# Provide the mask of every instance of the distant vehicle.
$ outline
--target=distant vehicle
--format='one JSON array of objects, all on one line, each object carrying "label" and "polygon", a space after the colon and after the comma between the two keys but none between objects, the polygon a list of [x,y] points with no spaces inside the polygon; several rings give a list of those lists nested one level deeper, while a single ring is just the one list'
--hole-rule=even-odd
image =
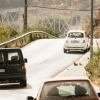
[{"label": "distant vehicle", "polygon": [[54,78],[46,79],[41,86],[37,96],[37,98],[33,98],[32,96],[28,96],[27,99],[28,100],[99,100],[99,95],[100,93],[96,93],[95,89],[94,89],[92,84],[90,80],[86,77],[57,77],[59,78]]},{"label": "distant vehicle", "polygon": [[0,84],[7,83],[19,83],[24,87],[28,86],[27,85],[26,71],[25,64],[27,61],[27,59],[25,58],[23,58],[23,56],[22,52],[20,48],[0,48]]},{"label": "distant vehicle", "polygon": [[70,32],[69,30],[65,39],[65,42],[63,47],[63,51],[64,53],[69,52],[72,50],[73,51],[82,51],[87,52],[89,50],[90,46],[90,40],[88,36],[86,36],[86,32],[83,30],[70,30]]}]

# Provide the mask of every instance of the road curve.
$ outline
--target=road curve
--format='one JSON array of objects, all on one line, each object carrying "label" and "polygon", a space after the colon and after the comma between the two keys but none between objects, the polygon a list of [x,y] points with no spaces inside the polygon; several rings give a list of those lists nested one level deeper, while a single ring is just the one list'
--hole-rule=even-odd
[{"label": "road curve", "polygon": [[41,39],[34,41],[22,48],[21,47],[24,57],[28,59],[28,63],[26,64],[27,74],[27,82],[28,84],[26,88],[22,88],[19,84],[6,84],[0,85],[0,90],[1,88],[0,95],[0,100],[26,100],[26,97],[30,95],[36,97],[39,87],[40,86],[42,81],[46,78],[50,77],[54,77],[55,76],[65,69],[71,65],[79,59],[85,54],[83,53],[74,52],[70,53],[63,53],[63,45],[65,40],[63,39]]}]

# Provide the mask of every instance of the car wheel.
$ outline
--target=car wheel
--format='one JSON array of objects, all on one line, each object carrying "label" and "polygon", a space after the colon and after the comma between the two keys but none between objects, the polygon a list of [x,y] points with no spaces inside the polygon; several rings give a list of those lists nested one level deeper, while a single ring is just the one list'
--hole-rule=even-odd
[{"label": "car wheel", "polygon": [[88,52],[88,48],[87,47],[84,51],[84,53]]},{"label": "car wheel", "polygon": [[71,50],[67,50],[67,53],[71,52],[69,51]]},{"label": "car wheel", "polygon": [[25,80],[20,80],[20,84],[24,87],[28,86],[27,85],[27,81]]},{"label": "car wheel", "polygon": [[63,52],[66,53],[66,49],[63,49]]},{"label": "car wheel", "polygon": [[88,52],[90,49],[90,47],[88,47]]}]

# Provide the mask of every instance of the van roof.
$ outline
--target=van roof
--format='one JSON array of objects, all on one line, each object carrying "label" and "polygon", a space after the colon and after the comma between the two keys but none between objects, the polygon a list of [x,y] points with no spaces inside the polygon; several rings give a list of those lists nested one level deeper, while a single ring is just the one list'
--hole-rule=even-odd
[{"label": "van roof", "polygon": [[21,48],[0,48],[0,50],[19,50]]}]

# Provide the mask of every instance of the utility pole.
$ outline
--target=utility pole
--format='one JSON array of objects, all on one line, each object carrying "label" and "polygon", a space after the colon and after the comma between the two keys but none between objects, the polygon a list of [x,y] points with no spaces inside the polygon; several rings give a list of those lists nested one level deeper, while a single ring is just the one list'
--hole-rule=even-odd
[{"label": "utility pole", "polygon": [[94,59],[93,58],[93,0],[91,0],[91,30],[90,34],[91,32],[90,37],[90,60]]},{"label": "utility pole", "polygon": [[27,0],[25,0],[24,9],[24,13],[23,17],[24,21],[24,25],[23,28],[24,32],[27,31],[27,8],[28,4],[27,6]]},{"label": "utility pole", "polygon": [[2,16],[0,13],[0,19],[2,28],[3,30],[3,25]]}]

